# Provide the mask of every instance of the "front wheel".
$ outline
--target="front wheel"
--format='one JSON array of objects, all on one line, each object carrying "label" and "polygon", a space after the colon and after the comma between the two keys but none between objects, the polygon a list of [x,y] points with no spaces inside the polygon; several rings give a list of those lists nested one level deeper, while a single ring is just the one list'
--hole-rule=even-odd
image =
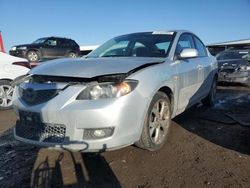
[{"label": "front wheel", "polygon": [[10,81],[4,80],[0,80],[0,110],[4,110],[11,109],[12,107],[12,97],[14,89],[13,88],[10,83]]},{"label": "front wheel", "polygon": [[68,57],[72,58],[76,58],[77,56],[78,55],[74,52],[69,52]]},{"label": "front wheel", "polygon": [[39,56],[38,52],[32,50],[27,53],[27,58],[29,62],[37,62],[39,60]]},{"label": "front wheel", "polygon": [[143,128],[140,140],[139,141],[135,143],[135,145],[141,148],[146,149],[151,151],[155,151],[161,148],[164,144],[167,138],[167,137],[169,130],[171,119],[171,111],[169,98],[167,97],[165,93],[161,92],[157,92],[153,98],[151,102],[145,119]]}]

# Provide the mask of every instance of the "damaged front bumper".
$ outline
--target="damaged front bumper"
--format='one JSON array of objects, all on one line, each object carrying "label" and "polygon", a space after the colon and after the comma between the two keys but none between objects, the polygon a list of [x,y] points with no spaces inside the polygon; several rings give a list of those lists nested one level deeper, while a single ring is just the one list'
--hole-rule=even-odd
[{"label": "damaged front bumper", "polygon": [[[29,105],[20,99],[18,88],[17,86],[14,93],[15,97],[14,105],[18,116],[18,120],[15,129],[15,138],[20,141],[27,143],[45,147],[51,147],[86,152],[93,152],[110,150],[119,148],[130,145],[139,140],[145,114],[147,107],[147,100],[138,92],[136,90],[125,96],[117,98],[94,100],[75,100],[79,93],[84,89],[82,85],[70,85],[50,100],[46,102],[34,105]],[[96,134],[102,135],[102,130],[109,131],[110,136],[101,138],[91,138],[91,134],[90,130],[98,130]]]},{"label": "damaged front bumper", "polygon": [[232,71],[228,71],[223,69],[219,71],[218,80],[218,82],[233,83],[239,83],[247,85],[250,85],[250,71],[236,71],[238,70]]}]

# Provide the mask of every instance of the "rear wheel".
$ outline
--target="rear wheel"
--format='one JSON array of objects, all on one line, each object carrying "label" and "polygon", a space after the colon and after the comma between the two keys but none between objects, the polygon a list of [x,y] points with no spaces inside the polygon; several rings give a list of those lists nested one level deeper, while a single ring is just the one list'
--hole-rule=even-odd
[{"label": "rear wheel", "polygon": [[13,88],[10,83],[10,81],[6,80],[0,80],[0,110],[4,110],[11,109],[12,107],[12,97],[14,89]]},{"label": "rear wheel", "polygon": [[202,101],[204,105],[209,106],[210,106],[210,107],[214,105],[215,101],[217,86],[217,78],[214,78],[210,91],[207,97],[202,100],[204,101]]},{"label": "rear wheel", "polygon": [[78,55],[74,52],[69,52],[68,57],[72,58],[76,58],[77,56]]},{"label": "rear wheel", "polygon": [[165,93],[161,92],[157,92],[153,98],[150,104],[144,124],[140,140],[134,144],[138,146],[138,147],[152,151],[154,151],[160,149],[164,144],[167,138],[167,137],[169,130],[171,118],[171,111],[169,98],[167,97]]}]

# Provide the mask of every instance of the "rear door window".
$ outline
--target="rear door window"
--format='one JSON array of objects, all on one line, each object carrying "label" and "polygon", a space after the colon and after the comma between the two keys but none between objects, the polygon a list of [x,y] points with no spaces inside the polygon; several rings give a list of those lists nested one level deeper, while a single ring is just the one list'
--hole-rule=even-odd
[{"label": "rear door window", "polygon": [[66,43],[68,43],[70,46],[75,47],[77,46],[77,43],[75,41],[71,40],[67,40]]},{"label": "rear door window", "polygon": [[71,45],[67,42],[69,41],[65,39],[58,39],[58,46],[62,47],[66,48],[64,47],[68,47]]}]

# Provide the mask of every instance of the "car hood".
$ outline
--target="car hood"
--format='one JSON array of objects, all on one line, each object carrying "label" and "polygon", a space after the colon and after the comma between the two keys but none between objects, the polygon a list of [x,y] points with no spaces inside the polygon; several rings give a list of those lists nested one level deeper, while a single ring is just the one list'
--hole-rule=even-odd
[{"label": "car hood", "polygon": [[219,60],[218,63],[219,68],[224,68],[229,67],[234,68],[238,68],[238,67],[243,65],[250,66],[250,62],[246,61],[247,60],[237,59],[233,59],[231,60]]},{"label": "car hood", "polygon": [[32,48],[36,48],[42,45],[40,44],[24,44],[20,45],[17,45],[14,47],[18,48],[23,47]]},{"label": "car hood", "polygon": [[152,65],[156,63],[161,63],[165,61],[165,58],[155,58],[133,57],[106,57],[104,58],[80,58],[74,59],[70,58],[64,59],[60,59],[44,62],[43,64],[36,67],[29,72],[29,74],[37,75],[58,76],[71,77],[88,78],[92,78],[97,76],[117,74],[126,73],[133,70],[138,70],[145,67]]}]

